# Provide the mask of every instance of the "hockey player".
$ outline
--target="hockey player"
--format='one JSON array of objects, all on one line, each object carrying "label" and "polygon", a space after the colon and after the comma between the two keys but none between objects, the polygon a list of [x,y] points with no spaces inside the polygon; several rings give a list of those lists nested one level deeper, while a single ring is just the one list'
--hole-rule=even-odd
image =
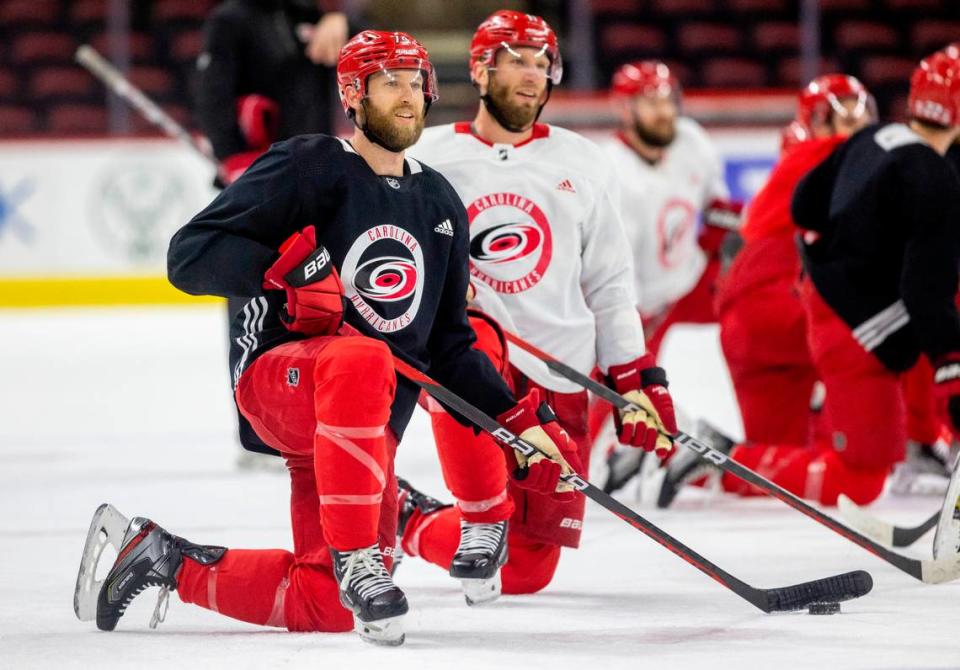
[{"label": "hockey player", "polygon": [[892,465],[903,459],[906,436],[904,406],[897,376],[912,366],[923,352],[935,366],[934,391],[941,417],[955,430],[960,426],[960,321],[954,301],[958,284],[957,262],[960,257],[960,181],[943,156],[960,133],[960,61],[940,52],[923,60],[912,76],[908,102],[909,124],[872,125],[856,133],[803,179],[795,191],[791,210],[796,223],[806,231],[802,254],[808,277],[800,287],[806,310],[811,354],[826,389],[825,412],[831,428],[831,449],[799,451],[773,479],[794,493],[832,505],[840,492],[862,505],[878,497]]},{"label": "hockey player", "polygon": [[738,228],[741,205],[730,201],[721,157],[704,129],[692,119],[681,115],[680,84],[662,61],[643,61],[622,65],[612,77],[611,94],[621,121],[618,133],[601,144],[619,182],[624,222],[633,255],[636,289],[647,338],[647,349],[656,354],[670,325],[681,322],[714,322],[713,289],[720,266],[717,250],[725,232]]},{"label": "hockey player", "polygon": [[[478,344],[519,394],[531,390],[546,395],[568,433],[580,444],[579,462],[589,464],[586,392],[521,352],[508,349],[492,320],[588,375],[598,364],[614,388],[645,409],[616,417],[622,441],[666,456],[673,442],[659,433],[673,434],[676,429],[665,373],[644,350],[641,323],[636,311],[628,248],[611,188],[614,180],[607,161],[592,142],[563,129],[536,122],[563,72],[556,34],[542,18],[503,9],[488,17],[475,32],[470,49],[471,78],[481,97],[475,120],[428,129],[411,153],[434,166],[450,180],[466,206],[470,224],[470,260],[476,313],[470,321],[478,335]],[[563,547],[578,547],[584,511],[584,498],[550,495],[538,482],[507,477],[517,464],[511,455],[505,460],[492,441],[461,426],[432,402],[430,410],[445,481],[456,500],[456,507],[441,508],[414,490],[405,490],[401,521],[403,551],[435,563],[463,582],[467,603],[489,602],[502,593],[533,593],[551,581]]]},{"label": "hockey player", "polygon": [[[741,234],[745,242],[720,284],[716,301],[721,344],[739,404],[747,444],[733,448],[732,457],[770,478],[795,449],[804,449],[812,442],[810,403],[818,376],[807,346],[805,316],[798,289],[801,267],[790,210],[792,194],[799,180],[855,131],[877,120],[872,96],[856,78],[842,74],[825,74],[813,80],[799,93],[797,119],[786,128],[783,154],[763,188],[757,194],[748,208]],[[738,479],[725,474],[723,481],[725,490],[748,492]]]},{"label": "hockey player", "polygon": [[[613,75],[610,94],[621,124],[618,133],[601,144],[621,192],[621,211],[634,263],[634,281],[649,351],[655,357],[671,324],[715,322],[713,306],[715,284],[721,267],[720,246],[727,233],[738,228],[741,205],[730,201],[721,158],[704,129],[692,119],[681,115],[681,92],[679,83],[664,62],[649,60],[624,64]],[[639,471],[644,454],[614,444],[608,450],[606,491],[617,490]],[[597,402],[590,413],[590,437],[596,440],[608,416],[605,405]]]},{"label": "hockey player", "polygon": [[469,244],[466,213],[456,193],[438,173],[403,153],[420,136],[426,111],[438,94],[427,52],[407,34],[367,31],[352,38],[340,52],[337,69],[342,105],[357,127],[349,141],[323,135],[300,136],[276,145],[173,237],[168,258],[170,280],[187,293],[254,297],[233,325],[236,402],[259,436],[285,458],[291,477],[291,511],[295,550],[245,550],[193,545],[141,517],[132,520],[117,558],[100,592],[95,614],[99,628],[112,631],[131,599],[150,584],[177,591],[181,599],[244,621],[296,631],[345,631],[355,626],[365,640],[401,644],[406,599],[387,571],[395,548],[397,514],[393,454],[416,403],[417,387],[395,376],[390,351],[429,373],[550,456],[534,456],[518,472],[547,492],[561,490],[559,474],[572,470],[563,454],[575,460],[576,448],[533,392],[517,402],[489,360],[470,346],[476,341],[466,319]]}]

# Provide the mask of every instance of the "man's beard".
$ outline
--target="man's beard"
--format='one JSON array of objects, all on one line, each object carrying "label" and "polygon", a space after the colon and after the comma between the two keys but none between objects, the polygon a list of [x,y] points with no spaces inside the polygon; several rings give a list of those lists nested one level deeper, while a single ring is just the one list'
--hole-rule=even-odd
[{"label": "man's beard", "polygon": [[642,124],[636,119],[634,119],[633,127],[635,132],[642,142],[652,147],[660,148],[664,148],[668,146],[674,141],[676,134],[676,127],[675,122],[658,124],[651,126],[646,126]]},{"label": "man's beard", "polygon": [[495,107],[494,117],[503,125],[506,130],[513,132],[520,132],[528,129],[536,120],[539,114],[541,105],[537,104],[526,106],[515,103],[512,99],[512,92],[509,86],[501,86],[496,83],[495,77],[490,77],[487,95],[487,104]]},{"label": "man's beard", "polygon": [[[364,102],[363,106],[365,113],[365,132],[374,137],[383,147],[392,152],[398,153],[403,151],[417,142],[424,128],[424,115],[420,114],[418,118],[416,111],[410,105],[398,105],[384,112],[374,106]],[[396,120],[395,114],[403,110],[409,111],[414,115],[415,123],[411,126],[401,126]]]}]

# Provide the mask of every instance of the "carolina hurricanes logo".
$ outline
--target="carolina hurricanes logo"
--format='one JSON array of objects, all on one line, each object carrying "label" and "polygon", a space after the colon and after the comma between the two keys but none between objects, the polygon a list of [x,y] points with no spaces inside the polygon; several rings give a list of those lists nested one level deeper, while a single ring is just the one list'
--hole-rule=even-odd
[{"label": "carolina hurricanes logo", "polygon": [[496,226],[479,233],[471,240],[470,249],[470,255],[473,260],[496,264],[511,262],[520,260],[539,250],[542,244],[543,236],[536,226],[523,223],[509,223]]},{"label": "carolina hurricanes logo", "polygon": [[423,290],[424,266],[423,253],[418,241],[404,229],[391,225],[382,225],[371,228],[360,235],[345,256],[341,273],[345,295],[360,315],[378,331],[386,333],[398,331],[409,325],[415,318],[419,309]]},{"label": "carolina hurricanes logo", "polygon": [[696,211],[693,205],[686,200],[676,199],[671,199],[666,202],[661,210],[657,220],[657,243],[659,262],[663,267],[670,268],[679,265],[688,259],[692,245],[692,237],[696,222]]},{"label": "carolina hurricanes logo", "polygon": [[369,260],[361,264],[356,270],[353,281],[354,286],[361,295],[367,298],[381,302],[393,302],[403,300],[410,297],[416,291],[418,274],[416,266],[409,260],[399,257],[382,257]]},{"label": "carolina hurricanes logo", "polygon": [[552,241],[550,225],[542,210],[531,200],[512,193],[495,193],[475,199],[467,208],[471,233],[470,254],[472,275],[488,284],[498,292],[511,294],[526,291],[540,282],[552,259]]}]

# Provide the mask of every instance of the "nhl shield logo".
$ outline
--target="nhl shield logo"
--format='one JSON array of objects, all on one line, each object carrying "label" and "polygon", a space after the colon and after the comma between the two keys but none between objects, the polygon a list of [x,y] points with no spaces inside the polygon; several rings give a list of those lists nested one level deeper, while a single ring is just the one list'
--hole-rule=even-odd
[{"label": "nhl shield logo", "polygon": [[300,372],[298,368],[288,368],[287,373],[287,382],[288,386],[292,387],[296,387],[299,385],[300,377]]}]

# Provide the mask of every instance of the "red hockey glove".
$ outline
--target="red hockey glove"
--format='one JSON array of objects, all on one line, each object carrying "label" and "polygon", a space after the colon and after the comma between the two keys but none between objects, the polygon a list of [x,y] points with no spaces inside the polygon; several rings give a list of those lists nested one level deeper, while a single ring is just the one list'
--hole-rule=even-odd
[{"label": "red hockey glove", "polygon": [[619,439],[622,444],[642,448],[646,451],[655,451],[658,457],[664,458],[672,452],[674,447],[672,436],[677,433],[677,429],[673,401],[667,389],[668,385],[665,370],[655,365],[655,358],[648,353],[629,363],[610,367],[607,378],[608,385],[638,408],[630,411],[614,408],[614,417]]},{"label": "red hockey glove", "polygon": [[739,202],[713,199],[703,211],[703,221],[704,225],[699,235],[698,242],[702,249],[709,255],[713,255],[718,252],[724,240],[729,232],[739,230],[742,216],[743,204]]},{"label": "red hockey glove", "polygon": [[538,389],[533,389],[511,409],[499,416],[498,421],[509,430],[542,452],[527,458],[505,445],[509,458],[514,458],[518,466],[511,474],[517,486],[550,496],[561,502],[568,502],[576,496],[573,487],[559,480],[561,475],[582,471],[582,465],[579,459],[576,444],[558,423],[553,412],[545,402],[541,403]]},{"label": "red hockey glove", "polygon": [[280,248],[281,257],[265,272],[263,288],[286,291],[287,300],[280,319],[289,330],[313,336],[334,334],[342,322],[344,305],[342,283],[326,249],[317,245],[314,227],[309,226],[302,231],[293,235]]},{"label": "red hockey glove", "polygon": [[231,184],[237,180],[252,164],[263,152],[258,150],[238,153],[227,157],[222,163],[222,177],[227,185]]},{"label": "red hockey glove", "polygon": [[936,360],[934,379],[934,394],[936,401],[937,411],[942,421],[948,425],[954,433],[960,435],[960,353],[950,353]]},{"label": "red hockey glove", "polygon": [[280,109],[278,103],[267,97],[257,94],[250,94],[237,98],[236,105],[237,121],[241,132],[248,148],[252,150],[265,151],[279,136]]}]

